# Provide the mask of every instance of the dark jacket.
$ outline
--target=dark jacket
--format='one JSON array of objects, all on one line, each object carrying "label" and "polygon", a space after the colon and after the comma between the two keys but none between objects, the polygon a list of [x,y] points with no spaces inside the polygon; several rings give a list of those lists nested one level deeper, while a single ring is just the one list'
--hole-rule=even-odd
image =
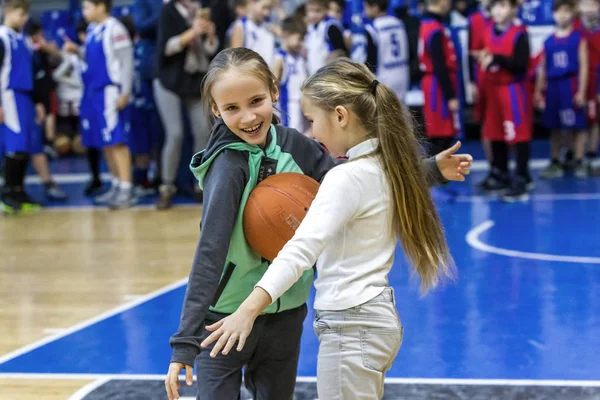
[{"label": "dark jacket", "polygon": [[142,48],[141,53],[143,56],[140,61],[139,70],[142,78],[148,80],[153,79],[154,71],[154,66],[157,36],[158,23],[163,0],[135,0],[133,7],[133,19],[136,31],[140,39],[135,48]]},{"label": "dark jacket", "polygon": [[199,98],[201,93],[201,85],[204,74],[200,73],[190,74],[184,70],[187,51],[189,51],[187,47],[181,52],[168,57],[164,55],[166,45],[170,38],[177,36],[189,29],[189,24],[185,19],[178,11],[175,6],[177,0],[172,0],[163,6],[160,13],[158,28],[158,36],[156,52],[156,76],[165,88],[173,92],[182,98]]}]

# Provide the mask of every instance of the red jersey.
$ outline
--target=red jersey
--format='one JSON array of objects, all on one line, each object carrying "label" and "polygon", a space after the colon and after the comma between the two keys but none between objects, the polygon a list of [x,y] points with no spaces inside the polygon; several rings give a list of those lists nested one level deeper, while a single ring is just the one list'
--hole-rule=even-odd
[{"label": "red jersey", "polygon": [[469,36],[470,41],[469,46],[469,52],[480,51],[485,47],[484,38],[485,40],[485,34],[492,24],[491,18],[485,11],[481,10],[476,12],[469,17],[469,23],[470,27]]},{"label": "red jersey", "polygon": [[435,32],[440,32],[442,35],[442,46],[447,67],[452,76],[456,72],[458,63],[455,50],[449,34],[441,23],[435,19],[431,18],[426,18],[421,21],[419,32],[419,62],[421,71],[426,74],[431,74],[434,72],[430,46],[430,42]]},{"label": "red jersey", "polygon": [[582,37],[586,40],[588,48],[588,59],[589,63],[588,82],[588,89],[587,98],[591,100],[596,98],[597,77],[600,66],[600,26],[589,30],[581,23],[577,25],[574,24],[574,28],[582,33]]},{"label": "red jersey", "polygon": [[[496,34],[493,25],[487,30],[484,41],[486,49],[492,54],[513,57],[515,45],[520,35],[525,33],[525,28],[519,24],[513,24],[504,32],[500,34]],[[517,76],[511,72],[496,65],[492,65],[486,72],[487,79],[491,82],[502,84],[507,84],[512,82],[523,81],[524,76]]]}]

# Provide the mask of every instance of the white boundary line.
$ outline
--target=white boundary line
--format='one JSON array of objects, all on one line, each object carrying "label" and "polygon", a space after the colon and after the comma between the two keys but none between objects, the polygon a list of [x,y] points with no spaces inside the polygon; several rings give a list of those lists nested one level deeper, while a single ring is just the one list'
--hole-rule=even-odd
[{"label": "white boundary line", "polygon": [[[600,387],[600,380],[558,380],[506,379],[456,379],[434,378],[391,378],[385,378],[385,382],[389,384],[411,384],[434,385],[462,385],[479,386],[483,385],[506,386],[541,386],[574,387]],[[0,379],[43,380],[114,380],[164,380],[167,375],[122,374],[51,374],[0,373]],[[316,377],[312,376],[298,376],[296,382],[311,383],[316,382]],[[181,375],[182,380],[185,375]]]},{"label": "white boundary line", "polygon": [[[60,206],[56,206],[52,205],[43,207],[41,212],[45,213],[48,212],[61,212],[100,211],[104,211],[108,213],[114,213],[119,211],[112,211],[105,205],[84,205],[80,206],[76,205]],[[129,212],[142,211],[150,209],[155,209],[156,205],[154,202],[150,204],[137,204],[130,208],[123,211]],[[202,205],[191,200],[189,203],[177,203],[173,205],[173,208],[196,208],[200,209]]]},{"label": "white boundary line", "polygon": [[483,242],[479,238],[479,236],[493,227],[495,223],[491,220],[487,220],[470,230],[466,236],[466,241],[471,247],[484,252],[496,254],[511,257],[521,258],[545,261],[551,261],[575,263],[590,264],[600,264],[600,257],[565,256],[539,253],[525,252],[506,249],[489,245]]},{"label": "white boundary line", "polygon": [[[600,200],[600,193],[578,193],[556,194],[537,194],[534,193],[530,195],[530,202],[541,201],[559,201],[578,200],[582,201],[593,200]],[[498,197],[473,195],[474,196],[461,195],[456,197],[456,202],[488,202],[499,201]]]},{"label": "white boundary line", "polygon": [[187,283],[188,278],[185,278],[143,296],[133,301],[121,305],[107,311],[97,316],[79,323],[61,332],[47,337],[8,353],[0,357],[0,365],[19,356],[62,338],[97,323],[107,319],[113,316],[128,310],[134,307],[182,286]]},{"label": "white boundary line", "polygon": [[111,380],[108,378],[102,378],[94,381],[86,385],[80,389],[68,398],[68,400],[80,400],[84,399],[87,395],[91,393],[99,387]]}]

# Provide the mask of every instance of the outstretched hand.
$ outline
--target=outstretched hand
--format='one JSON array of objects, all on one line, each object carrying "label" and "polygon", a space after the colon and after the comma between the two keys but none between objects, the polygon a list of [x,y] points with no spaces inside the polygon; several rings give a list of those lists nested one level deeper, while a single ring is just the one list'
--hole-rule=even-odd
[{"label": "outstretched hand", "polygon": [[469,175],[473,160],[473,157],[469,154],[454,154],[461,148],[461,142],[457,141],[452,147],[443,151],[436,155],[436,161],[440,171],[446,180],[451,181],[465,181],[465,175]]}]

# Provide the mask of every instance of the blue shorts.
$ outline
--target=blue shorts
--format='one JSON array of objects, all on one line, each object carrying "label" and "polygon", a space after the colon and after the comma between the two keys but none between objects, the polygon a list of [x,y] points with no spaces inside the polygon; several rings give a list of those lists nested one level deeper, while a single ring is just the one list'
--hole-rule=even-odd
[{"label": "blue shorts", "polygon": [[92,126],[93,124],[93,113],[89,96],[84,96],[81,101],[80,110],[81,137],[83,146],[87,148],[100,149],[102,145],[101,135],[98,129],[94,130]]},{"label": "blue shorts", "polygon": [[123,110],[118,111],[116,107],[120,92],[118,86],[108,86],[100,90],[91,92],[89,96],[90,109],[84,112],[89,112],[88,121],[89,119],[92,138],[92,142],[98,141],[98,134],[101,147],[107,147],[122,144],[127,145],[129,141],[130,121],[129,115],[130,111],[128,107]]},{"label": "blue shorts", "polygon": [[142,108],[132,107],[131,112],[131,129],[129,146],[132,154],[149,154],[153,144],[157,142],[162,128],[161,122],[159,118],[157,110],[148,108]]},{"label": "blue shorts", "polygon": [[2,141],[3,153],[19,153],[38,154],[43,153],[43,136],[41,127],[35,121],[36,117],[34,104],[30,94],[11,90],[6,90],[1,92],[2,100],[2,107],[4,115],[4,123],[0,126]]},{"label": "blue shorts", "polygon": [[574,102],[574,98],[578,87],[578,78],[575,76],[558,79],[549,79],[547,85],[546,103],[542,118],[544,126],[550,129],[561,129],[578,130],[587,128],[586,106],[582,107],[577,107]]}]

